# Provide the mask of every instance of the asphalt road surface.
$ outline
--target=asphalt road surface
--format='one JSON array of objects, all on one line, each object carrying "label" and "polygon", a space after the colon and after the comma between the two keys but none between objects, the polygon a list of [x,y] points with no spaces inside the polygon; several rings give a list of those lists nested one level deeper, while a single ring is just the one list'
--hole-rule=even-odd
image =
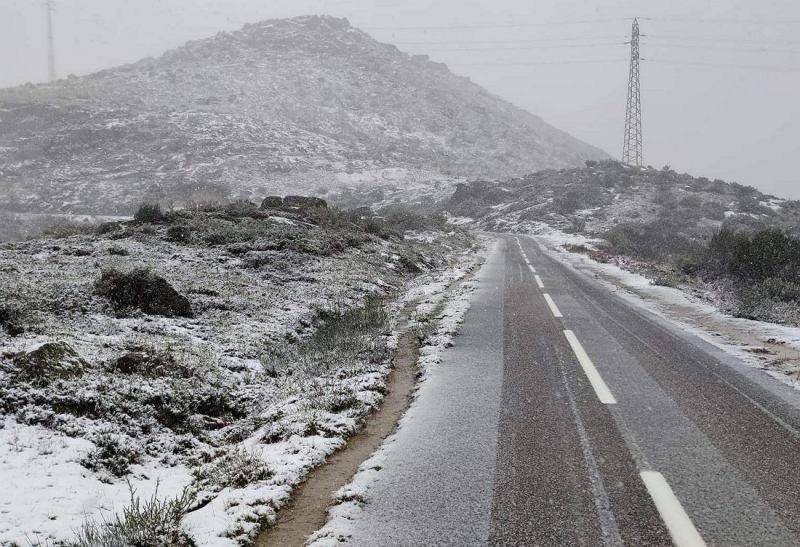
[{"label": "asphalt road surface", "polygon": [[355,520],[350,545],[369,546],[499,545],[506,546],[770,546],[800,545],[800,397],[789,388],[650,313],[630,304],[603,286],[542,253],[535,240],[505,235],[478,277],[482,281],[459,337],[421,388],[417,407],[398,433],[363,512]]}]

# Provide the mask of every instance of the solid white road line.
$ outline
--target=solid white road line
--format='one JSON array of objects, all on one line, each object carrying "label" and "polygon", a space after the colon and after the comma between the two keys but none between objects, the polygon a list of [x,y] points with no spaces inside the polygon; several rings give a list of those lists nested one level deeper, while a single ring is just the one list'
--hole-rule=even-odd
[{"label": "solid white road line", "polygon": [[550,295],[545,293],[543,296],[547,303],[551,311],[556,318],[562,318],[563,316],[550,296]]},{"label": "solid white road line", "polygon": [[640,475],[672,537],[674,544],[678,547],[705,547],[706,544],[695,527],[667,482],[661,473],[650,471],[642,471]]},{"label": "solid white road line", "polygon": [[578,360],[602,404],[616,404],[616,400],[605,383],[588,355],[578,340],[574,333],[570,330],[564,330],[565,335]]},{"label": "solid white road line", "polygon": [[534,277],[539,288],[543,289],[544,287],[544,286],[541,279],[538,275],[535,275]]}]

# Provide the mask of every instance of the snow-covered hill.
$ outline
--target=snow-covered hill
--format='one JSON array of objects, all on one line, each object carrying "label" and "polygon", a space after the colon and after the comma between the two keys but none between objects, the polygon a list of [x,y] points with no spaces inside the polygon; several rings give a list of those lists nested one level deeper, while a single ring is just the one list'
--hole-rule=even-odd
[{"label": "snow-covered hill", "polygon": [[18,212],[127,214],[143,199],[174,201],[220,197],[257,197],[294,188],[298,181],[310,185],[314,179],[330,180],[330,173],[399,167],[459,176],[513,177],[544,168],[574,166],[607,155],[493,95],[467,79],[452,74],[445,65],[399,51],[395,46],[380,43],[340,18],[309,16],[247,25],[242,30],[192,42],[161,56],[80,78],[72,77],[51,84],[22,86],[0,91],[0,207]]}]

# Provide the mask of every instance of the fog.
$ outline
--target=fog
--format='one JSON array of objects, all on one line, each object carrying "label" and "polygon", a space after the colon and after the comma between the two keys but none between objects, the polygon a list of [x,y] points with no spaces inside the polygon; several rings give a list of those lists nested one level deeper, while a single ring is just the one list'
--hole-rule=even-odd
[{"label": "fog", "polygon": [[[795,160],[800,150],[800,107],[796,98],[800,82],[800,4],[794,0],[680,0],[669,2],[646,0],[544,0],[533,3],[513,0],[486,2],[455,0],[390,2],[359,0],[332,2],[301,0],[228,0],[224,2],[209,0],[55,0],[55,36],[58,75],[82,74],[156,55],[187,41],[238,28],[247,22],[313,13],[343,16],[378,39],[415,53],[425,53],[552,124],[618,157],[621,153],[628,68],[630,17],[642,17],[642,90],[645,163],[658,167],[668,164],[678,171],[748,184],[783,197],[800,198]],[[0,8],[0,87],[43,81],[47,75],[45,10],[39,1],[5,0]]]}]

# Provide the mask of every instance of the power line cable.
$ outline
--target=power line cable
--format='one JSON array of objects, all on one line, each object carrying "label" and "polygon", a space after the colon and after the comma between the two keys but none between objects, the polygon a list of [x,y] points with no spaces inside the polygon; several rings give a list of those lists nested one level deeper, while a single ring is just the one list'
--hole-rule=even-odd
[{"label": "power line cable", "polygon": [[614,43],[599,43],[591,44],[569,45],[545,46],[527,46],[515,47],[493,48],[455,48],[433,49],[420,49],[420,51],[429,52],[443,52],[460,51],[483,52],[523,51],[528,50],[555,49],[595,48],[594,47],[627,45],[623,42],[616,42]]},{"label": "power line cable", "polygon": [[671,64],[692,66],[705,67],[714,67],[740,69],[746,69],[770,71],[790,73],[800,73],[800,69],[794,69],[776,66],[752,65],[747,65],[727,63],[716,63],[687,61],[667,60],[648,58],[640,59],[648,63]]},{"label": "power line cable", "polygon": [[785,53],[800,53],[800,49],[793,49],[757,48],[746,48],[726,47],[699,45],[671,44],[648,44],[653,47],[687,49],[694,49],[706,51],[708,50],[717,51],[754,52]]},{"label": "power line cable", "polygon": [[800,25],[800,20],[784,19],[747,19],[725,18],[696,18],[656,17],[651,17],[647,18],[639,18],[653,21],[674,22],[712,23],[734,24],[755,25]]},{"label": "power line cable", "polygon": [[477,29],[514,28],[542,27],[553,26],[561,26],[602,23],[628,21],[632,20],[632,18],[619,18],[615,19],[579,20],[571,21],[548,22],[536,23],[519,23],[492,25],[475,25],[453,26],[438,26],[416,27],[364,27],[364,30],[387,30],[391,31],[412,30],[454,30]]},{"label": "power line cable", "polygon": [[796,45],[800,45],[800,41],[786,40],[771,40],[759,39],[737,38],[733,39],[723,38],[701,37],[679,36],[667,36],[647,34],[646,39],[665,40],[679,40],[688,41],[709,42],[748,43],[782,44]]},{"label": "power line cable", "polygon": [[558,42],[575,41],[598,40],[611,40],[623,38],[625,36],[596,36],[592,37],[580,37],[558,38],[536,39],[512,40],[484,40],[474,41],[470,40],[456,41],[430,41],[426,42],[410,41],[397,41],[392,43],[396,45],[400,44],[405,45],[451,45],[474,44],[503,44],[526,43],[541,43]]},{"label": "power line cable", "polygon": [[529,66],[552,65],[563,65],[586,64],[603,64],[628,62],[628,59],[604,59],[602,60],[561,61],[522,62],[514,63],[487,63],[465,64],[453,64],[447,63],[447,67],[506,67]]}]

